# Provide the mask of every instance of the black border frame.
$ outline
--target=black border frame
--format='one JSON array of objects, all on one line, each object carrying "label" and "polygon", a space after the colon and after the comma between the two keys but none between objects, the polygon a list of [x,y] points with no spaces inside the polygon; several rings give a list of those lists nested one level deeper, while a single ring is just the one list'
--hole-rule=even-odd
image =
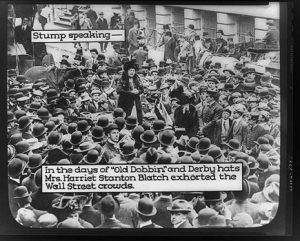
[{"label": "black border frame", "polygon": [[[0,199],[0,206],[3,208],[0,216],[0,234],[5,235],[23,235],[23,238],[28,235],[71,235],[82,236],[86,235],[99,236],[124,236],[133,235],[138,236],[145,235],[149,236],[153,235],[157,236],[166,235],[179,236],[184,235],[193,236],[198,235],[221,236],[261,236],[276,235],[283,236],[292,234],[293,220],[293,192],[294,188],[293,173],[293,125],[292,121],[293,115],[293,89],[292,68],[293,60],[291,56],[291,47],[293,46],[292,33],[292,11],[293,5],[291,1],[280,2],[280,57],[281,67],[280,71],[281,77],[281,147],[281,163],[283,164],[280,171],[281,182],[280,189],[280,203],[277,215],[271,223],[262,227],[254,228],[224,228],[220,229],[216,228],[198,229],[171,229],[147,230],[136,229],[124,230],[113,230],[109,229],[105,230],[87,229],[82,230],[74,229],[56,229],[54,230],[26,228],[18,224],[12,218],[8,204],[7,182],[6,155],[6,145],[0,145],[0,154],[3,158],[0,170],[0,185],[2,192]],[[6,115],[6,66],[7,50],[6,41],[6,34],[2,34],[0,37],[1,45],[1,70],[0,74],[1,78],[0,84],[1,88],[0,103],[5,103],[0,106],[5,116]],[[196,4],[216,5],[223,4],[252,5],[266,4],[269,2],[241,1],[232,1],[222,3],[218,2],[198,1],[200,2],[185,1],[183,5]],[[0,3],[1,32],[6,33],[7,10],[7,4],[12,3],[33,3],[33,1],[8,1]],[[150,2],[146,1],[141,2],[137,1],[123,2],[125,4],[145,4],[152,5],[156,4],[163,5],[171,2],[165,1],[159,1],[155,0]],[[84,3],[107,4],[119,3],[122,1],[110,1],[104,0],[100,2],[86,1],[88,2],[75,0],[71,3]],[[1,135],[6,136],[6,118],[1,118]],[[59,4],[68,2],[55,1],[39,1],[39,3]],[[175,0],[172,4],[176,3]]]}]

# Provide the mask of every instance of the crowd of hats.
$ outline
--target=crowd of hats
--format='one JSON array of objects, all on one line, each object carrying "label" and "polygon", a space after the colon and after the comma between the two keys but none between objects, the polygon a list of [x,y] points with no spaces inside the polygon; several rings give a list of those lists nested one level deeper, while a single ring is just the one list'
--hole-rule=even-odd
[{"label": "crowd of hats", "polygon": [[[8,78],[8,102],[9,108],[7,112],[8,138],[8,177],[14,184],[10,204],[27,201],[34,209],[43,212],[40,216],[25,206],[12,211],[17,221],[25,226],[49,228],[61,228],[98,227],[108,217],[113,215],[123,223],[133,228],[138,227],[136,220],[139,215],[150,218],[154,223],[166,228],[172,227],[170,215],[180,212],[186,215],[192,228],[210,227],[251,227],[263,225],[271,221],[275,216],[279,201],[280,145],[279,139],[269,134],[257,138],[252,153],[245,152],[239,140],[231,139],[218,146],[210,139],[201,134],[190,138],[181,134],[172,126],[167,125],[166,121],[157,118],[153,111],[145,112],[143,116],[144,123],[138,123],[137,117],[125,114],[121,108],[116,108],[110,113],[101,113],[93,120],[91,113],[81,113],[73,120],[67,119],[67,108],[72,109],[70,91],[74,91],[77,99],[83,102],[90,100],[93,95],[102,93],[103,86],[110,86],[111,80],[96,80],[93,84],[102,88],[90,90],[83,85],[78,85],[79,80],[70,78],[65,81],[64,86],[68,91],[59,93],[50,87],[46,79],[39,79],[32,84],[23,76],[15,76],[11,74]],[[243,190],[238,192],[154,193],[119,193],[110,195],[102,193],[93,194],[91,201],[88,195],[57,193],[50,195],[41,192],[41,167],[45,165],[95,165],[110,164],[110,160],[104,161],[105,152],[104,147],[108,140],[108,134],[113,130],[120,130],[120,140],[127,140],[119,143],[119,158],[126,161],[128,165],[133,164],[205,164],[223,162],[242,162],[243,182]],[[222,110],[231,116],[237,112],[245,118],[260,118],[267,128],[270,118],[280,118],[280,107],[279,89],[272,85],[272,77],[269,73],[261,74],[247,68],[241,63],[237,63],[234,69],[221,69],[221,63],[212,64],[208,69],[196,68],[188,74],[183,71],[178,64],[167,61],[161,61],[158,66],[148,64],[152,61],[147,61],[140,69],[135,66],[145,90],[141,98],[143,104],[153,104],[164,91],[169,91],[168,99],[179,106],[189,104],[198,105],[195,95],[206,92],[220,95],[219,100],[226,100],[230,105]],[[171,96],[170,92],[180,85],[184,90],[184,94]],[[79,213],[80,221],[64,214],[71,211]],[[65,93],[68,102],[58,105],[58,101]],[[90,217],[84,208],[90,206],[95,210]],[[221,202],[226,213],[216,208],[216,202]],[[90,72],[101,75],[106,69]],[[93,223],[94,216],[100,216],[100,221]],[[131,64],[124,64],[124,72],[130,68]],[[71,208],[75,201],[79,207],[75,210]],[[162,207],[163,200],[167,200],[167,206]],[[156,71],[159,82],[153,76]],[[247,78],[254,73],[255,79]],[[252,208],[243,209],[247,205]],[[81,81],[86,82],[84,77]]]}]

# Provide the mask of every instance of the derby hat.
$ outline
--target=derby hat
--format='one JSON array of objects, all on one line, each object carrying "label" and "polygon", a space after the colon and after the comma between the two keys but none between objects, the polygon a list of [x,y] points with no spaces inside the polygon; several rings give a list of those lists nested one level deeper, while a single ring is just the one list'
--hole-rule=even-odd
[{"label": "derby hat", "polygon": [[42,107],[41,108],[37,110],[37,114],[39,118],[44,119],[49,119],[51,117],[48,110],[46,108]]},{"label": "derby hat", "polygon": [[86,89],[85,85],[81,85],[77,87],[77,91],[78,95],[79,95],[84,92],[86,91]]},{"label": "derby hat", "polygon": [[32,102],[29,107],[28,110],[32,111],[36,111],[41,108],[41,104],[37,102]]},{"label": "derby hat", "polygon": [[200,151],[208,151],[210,149],[211,143],[210,139],[206,137],[204,137],[200,139],[198,145],[197,143],[196,148]]},{"label": "derby hat", "polygon": [[166,153],[164,153],[158,157],[157,162],[159,164],[170,164],[172,162],[172,158],[170,154]]},{"label": "derby hat", "polygon": [[152,147],[148,149],[146,153],[145,159],[146,163],[153,164],[151,163],[156,163],[158,158],[158,153],[154,147]]},{"label": "derby hat", "polygon": [[242,159],[236,158],[235,162],[238,163],[242,163],[242,172],[243,178],[247,178],[249,176],[250,170],[249,166],[246,161]]},{"label": "derby hat", "polygon": [[92,149],[90,150],[89,150],[85,156],[84,156],[82,161],[83,163],[92,165],[97,164],[100,162],[99,153],[97,150]]},{"label": "derby hat", "polygon": [[239,151],[238,151],[235,156],[236,159],[241,159],[245,161],[247,164],[249,160],[249,155],[243,152]]},{"label": "derby hat", "polygon": [[76,165],[83,159],[84,155],[83,157],[82,153],[73,153],[71,154],[70,155],[70,162],[74,165]]},{"label": "derby hat", "polygon": [[204,192],[204,197],[205,201],[216,201],[214,202],[220,201],[225,199],[225,195],[223,195],[223,193],[219,191],[208,191]]},{"label": "derby hat", "polygon": [[201,209],[198,213],[197,219],[198,223],[200,226],[204,226],[208,225],[208,222],[210,218],[211,217],[215,215],[217,215],[217,213],[214,209],[206,207],[206,208]]},{"label": "derby hat", "polygon": [[216,146],[214,146],[210,148],[207,154],[208,155],[212,157],[213,157],[213,158],[216,163],[216,159],[220,158],[222,156],[222,152],[220,148]]},{"label": "derby hat", "polygon": [[10,145],[7,145],[7,155],[8,163],[15,155],[15,150],[14,146]]},{"label": "derby hat", "polygon": [[172,146],[176,140],[176,138],[173,131],[169,130],[165,130],[161,132],[160,132],[158,136],[159,141],[162,145],[167,146]]},{"label": "derby hat", "polygon": [[54,214],[48,213],[42,215],[38,218],[38,222],[41,228],[52,228],[56,227],[57,223],[58,223],[58,219],[57,218]]},{"label": "derby hat", "polygon": [[124,125],[125,127],[126,120],[122,117],[117,117],[114,122],[117,126],[118,126],[119,130],[123,129]]},{"label": "derby hat", "polygon": [[130,156],[136,153],[137,151],[137,149],[135,149],[134,144],[134,142],[126,142],[122,147],[120,152],[122,156]]},{"label": "derby hat", "polygon": [[23,130],[29,126],[32,122],[28,116],[22,116],[22,117],[18,119],[19,129],[22,130]]},{"label": "derby hat", "polygon": [[121,117],[125,117],[126,114],[123,109],[118,107],[119,108],[115,108],[113,112],[113,116],[114,118]]},{"label": "derby hat", "polygon": [[164,129],[166,125],[166,123],[162,120],[154,120],[152,127],[153,130],[156,134],[161,131],[164,130]]},{"label": "derby hat", "polygon": [[146,197],[144,197],[140,199],[138,203],[138,207],[135,210],[141,215],[149,217],[153,216],[157,213],[157,209],[154,206],[154,204],[152,200]]},{"label": "derby hat", "polygon": [[99,141],[103,140],[103,139],[105,136],[103,129],[101,126],[95,126],[93,129],[91,135],[92,133],[92,137],[94,141]]},{"label": "derby hat", "polygon": [[52,131],[56,130],[58,126],[56,125],[55,125],[54,121],[48,121],[45,123],[45,127],[46,127],[48,133],[50,133]]},{"label": "derby hat", "polygon": [[188,148],[186,149],[192,152],[195,152],[197,149],[197,147],[196,147],[199,142],[199,139],[196,137],[191,137],[188,142],[186,147]]},{"label": "derby hat", "polygon": [[61,142],[62,138],[62,134],[60,132],[56,131],[51,131],[47,137],[47,141],[49,145],[59,145]]},{"label": "derby hat", "polygon": [[240,151],[241,150],[241,146],[239,141],[236,139],[232,139],[227,143],[223,143],[228,147],[230,148],[228,149]]},{"label": "derby hat", "polygon": [[109,120],[108,118],[104,116],[100,116],[97,121],[97,126],[101,126],[104,130],[109,126]]},{"label": "derby hat", "polygon": [[62,149],[65,151],[69,151],[73,150],[73,146],[69,140],[67,139],[63,139],[61,145],[62,145]]},{"label": "derby hat", "polygon": [[8,176],[14,178],[18,178],[23,172],[26,167],[26,162],[16,157],[9,162],[8,167]]},{"label": "derby hat", "polygon": [[[214,158],[211,156],[207,154],[201,157],[200,155],[199,159],[201,160],[197,161],[197,160],[195,161],[202,163],[200,164],[209,163],[214,163]],[[195,157],[194,158],[195,160]]]},{"label": "derby hat", "polygon": [[72,122],[68,125],[67,130],[67,131],[70,135],[71,134],[77,130],[77,124],[78,123]]},{"label": "derby hat", "polygon": [[55,108],[52,115],[54,116],[52,117],[59,116],[57,115],[63,114],[64,116],[65,112],[62,108]]},{"label": "derby hat", "polygon": [[147,130],[142,134],[141,134],[140,139],[143,143],[152,144],[150,143],[155,143],[157,140],[157,136],[156,138],[155,133],[151,130]]},{"label": "derby hat", "polygon": [[57,163],[57,165],[69,165],[72,163],[67,159],[66,158],[59,160]]},{"label": "derby hat", "polygon": [[29,143],[25,141],[21,141],[17,143],[15,147],[16,151],[16,154],[23,153],[25,154],[26,153],[30,151],[31,149]]},{"label": "derby hat", "polygon": [[9,142],[9,144],[14,146],[19,142],[23,140],[22,133],[16,133],[12,135],[11,136]]},{"label": "derby hat", "polygon": [[29,167],[27,168],[34,169],[38,168],[44,164],[45,160],[45,157],[44,160],[40,154],[32,154],[30,155],[29,156],[29,161],[27,165]]},{"label": "derby hat", "polygon": [[259,164],[255,159],[254,157],[250,156],[248,160],[248,164],[250,171],[252,170],[256,170],[259,166]]},{"label": "derby hat", "polygon": [[29,156],[27,154],[20,153],[18,154],[17,155],[16,153],[15,158],[17,158],[23,161],[27,164],[29,161]]},{"label": "derby hat", "polygon": [[80,96],[80,100],[81,102],[90,101],[91,99],[88,93],[85,93]]},{"label": "derby hat", "polygon": [[81,143],[77,149],[75,150],[80,153],[84,152],[88,152],[88,151],[93,149],[97,146],[95,145],[97,144],[93,143],[87,141],[82,143]]},{"label": "derby hat", "polygon": [[13,198],[16,199],[26,198],[30,196],[30,194],[27,189],[26,186],[19,186],[15,188],[13,192]]},{"label": "derby hat", "polygon": [[183,199],[178,199],[172,202],[172,206],[171,207],[167,207],[167,210],[170,212],[175,212],[188,213],[192,211],[192,205],[187,201]]},{"label": "derby hat", "polygon": [[90,126],[89,125],[87,120],[80,120],[79,122],[78,120],[77,127],[77,131],[79,131],[83,133],[87,131],[92,127]]},{"label": "derby hat", "polygon": [[115,213],[116,213],[120,206],[119,205],[115,199],[114,199],[112,195],[107,195],[101,199],[99,204],[100,208],[100,211],[106,216],[111,216]]},{"label": "derby hat", "polygon": [[137,118],[134,116],[128,116],[126,120],[126,126],[131,126],[132,127],[137,125]]},{"label": "derby hat", "polygon": [[132,131],[131,135],[134,140],[138,140],[139,142],[141,134],[143,134],[144,130],[145,129],[141,126],[136,126]]}]

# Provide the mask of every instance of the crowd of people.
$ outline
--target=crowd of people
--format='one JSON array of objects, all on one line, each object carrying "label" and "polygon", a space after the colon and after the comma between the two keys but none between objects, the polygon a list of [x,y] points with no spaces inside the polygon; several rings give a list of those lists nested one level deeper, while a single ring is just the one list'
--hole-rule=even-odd
[{"label": "crowd of people", "polygon": [[[179,36],[180,49],[176,58],[176,45],[166,24],[160,45],[165,45],[165,60],[156,65],[153,59],[148,58],[146,42],[140,41],[135,44],[128,40],[124,43],[114,43],[114,52],[107,56],[90,48],[91,58],[86,60],[82,55],[82,48],[78,47],[73,64],[68,61],[69,56],[62,56],[60,67],[66,71],[62,82],[54,89],[50,79],[41,78],[31,82],[23,75],[19,75],[13,70],[8,70],[7,85],[7,132],[9,203],[12,214],[18,223],[28,227],[54,228],[173,228],[238,227],[257,227],[267,224],[275,217],[279,204],[280,162],[280,88],[272,84],[273,76],[269,73],[260,74],[246,67],[242,61],[237,63],[233,70],[221,68],[221,63],[206,63],[204,69],[195,64],[199,59],[194,50],[185,56],[182,51],[198,41],[205,41],[198,49],[207,48],[207,39],[199,39],[190,24],[190,31],[184,36]],[[226,192],[212,191],[200,192],[86,193],[42,193],[41,166],[52,165],[161,164],[207,164],[220,162],[242,162],[243,182],[242,191]],[[227,50],[221,31],[218,31],[217,52]],[[138,32],[138,22],[133,19],[133,25],[128,32],[128,38]],[[44,65],[54,65],[54,61],[44,61]],[[100,51],[105,51],[105,44]]]}]

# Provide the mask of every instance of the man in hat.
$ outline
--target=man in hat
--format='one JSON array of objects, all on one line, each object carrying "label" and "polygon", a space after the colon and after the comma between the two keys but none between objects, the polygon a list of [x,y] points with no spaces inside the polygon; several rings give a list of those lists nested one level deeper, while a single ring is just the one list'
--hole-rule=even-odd
[{"label": "man in hat", "polygon": [[224,38],[224,34],[223,30],[219,29],[217,32],[217,38],[215,39],[219,39],[222,43],[222,46],[227,46],[227,42]]},{"label": "man in hat", "polygon": [[32,199],[30,195],[32,194],[30,193],[29,193],[26,187],[21,185],[21,186],[16,187],[14,190],[14,195],[13,197],[17,204],[18,204],[19,208],[24,208],[33,211],[37,218],[38,218],[42,215],[47,213],[48,212],[36,209],[31,206]]},{"label": "man in hat", "polygon": [[[208,95],[206,99],[206,103],[203,108],[201,117],[203,121],[202,133],[207,137],[212,140],[213,140],[216,121],[222,117],[223,108],[221,106],[217,101],[218,97],[218,93],[217,90],[209,89],[207,90]],[[201,126],[200,128],[200,133],[201,131]]]},{"label": "man in hat", "polygon": [[247,135],[246,136],[245,141],[245,145],[249,152],[255,145],[255,140],[256,142],[258,138],[266,134],[267,134],[264,129],[264,128],[259,125],[258,123],[259,113],[257,113],[253,112],[249,114],[251,115],[248,121]]},{"label": "man in hat", "polygon": [[[102,10],[99,14],[99,17],[96,22],[97,24],[97,29],[102,30],[106,30],[108,29],[108,25],[107,21],[104,17],[104,13]],[[104,51],[105,53],[107,48],[108,42],[99,42],[101,51],[103,53]]]},{"label": "man in hat", "polygon": [[79,112],[85,112],[96,113],[96,111],[95,107],[91,104],[91,100],[88,94],[86,93],[85,93],[81,95],[80,100]]},{"label": "man in hat", "polygon": [[92,69],[94,65],[97,65],[98,64],[98,60],[97,59],[98,53],[97,49],[91,49],[90,52],[91,54],[91,58],[87,60],[85,64],[85,68],[90,69]]},{"label": "man in hat", "polygon": [[222,118],[216,121],[216,123],[215,127],[213,143],[218,146],[220,146],[222,142],[224,142],[226,139],[228,135],[232,125],[232,119],[230,119],[230,117],[232,112],[230,108],[225,108],[223,109]]},{"label": "man in hat", "polygon": [[246,124],[242,117],[242,116],[246,110],[245,109],[242,105],[240,105],[233,109],[233,118],[232,125],[226,137],[225,141],[229,141],[230,139],[234,139],[238,140],[241,145],[244,146],[246,140],[247,130],[247,122]]},{"label": "man in hat", "polygon": [[269,121],[270,125],[270,130],[269,134],[275,139],[279,137],[280,135],[280,123],[279,114],[278,110],[271,110],[270,113],[270,117]]},{"label": "man in hat", "polygon": [[199,129],[199,125],[198,114],[196,108],[192,105],[190,103],[190,98],[186,95],[182,95],[179,102],[180,106],[175,109],[174,114],[174,123],[175,127],[184,128],[185,128],[186,132],[186,133],[189,137],[190,138],[196,135]]},{"label": "man in hat", "polygon": [[79,215],[79,217],[89,223],[90,223],[95,227],[99,226],[101,223],[101,215],[100,211],[95,209],[92,205],[92,202],[94,197],[94,193],[82,193],[82,194],[87,196],[87,199],[82,209],[82,211]]},{"label": "man in hat", "polygon": [[15,27],[15,41],[18,43],[23,45],[26,51],[26,53],[32,56],[33,52],[32,53],[33,49],[31,39],[31,31],[33,30],[31,26],[29,24],[29,19],[28,17],[24,17],[23,16],[21,25]]},{"label": "man in hat", "polygon": [[174,201],[173,200],[172,206],[167,208],[167,209],[171,214],[171,221],[174,229],[175,228],[192,228],[192,226],[188,220],[188,215],[192,210],[192,206],[190,203],[183,199],[178,199]]},{"label": "man in hat", "polygon": [[118,147],[119,135],[119,130],[117,125],[115,124],[111,124],[107,127],[106,131],[107,139],[106,143],[103,147],[104,154],[104,158],[105,158],[107,163],[113,158],[117,156],[118,158],[120,154],[119,145]]},{"label": "man in hat", "polygon": [[129,141],[125,143],[124,143],[121,148],[120,151],[120,156],[117,156],[109,160],[108,164],[128,164],[132,163],[132,162],[136,155],[137,150],[136,150],[134,146],[134,142],[130,141]]},{"label": "man in hat", "polygon": [[194,56],[192,44],[187,41],[187,37],[183,36],[181,36],[180,38],[179,36],[180,46],[180,51],[178,55],[178,61],[181,65],[182,70],[188,72],[186,73],[191,73],[193,66],[193,58]]},{"label": "man in hat", "polygon": [[176,138],[173,131],[171,130],[165,130],[158,133],[158,139],[160,143],[160,147],[158,148],[158,152],[159,156],[160,156],[166,153],[171,155],[172,159],[172,162],[174,162],[179,158],[177,150],[175,149],[173,145],[174,145]]},{"label": "man in hat", "polygon": [[214,53],[217,54],[226,54],[228,53],[228,49],[225,43],[226,43],[226,40],[225,40],[221,38],[217,38],[216,41],[216,49]]},{"label": "man in hat", "polygon": [[153,217],[157,212],[156,208],[155,208],[152,200],[146,197],[142,198],[141,198],[138,203],[138,207],[136,208],[136,212],[137,210],[139,220],[138,221],[137,228],[162,228],[162,227],[154,223],[153,223],[152,219]]},{"label": "man in hat", "polygon": [[118,213],[118,212],[120,208],[119,204],[115,199],[114,197],[110,195],[107,195],[101,199],[99,204],[101,213],[104,215],[104,222],[100,225],[96,227],[101,229],[104,228],[130,228],[130,226],[126,224],[123,223],[116,218],[115,214]]},{"label": "man in hat", "polygon": [[274,21],[275,20],[267,20],[266,25],[267,23],[268,29],[264,38],[263,37],[263,41],[266,43],[266,47],[269,48],[278,48],[279,46],[279,31],[276,27]]},{"label": "man in hat", "polygon": [[128,49],[129,55],[132,55],[136,49],[137,50],[139,48],[138,39],[139,26],[139,22],[136,20],[134,20],[134,22],[133,27],[129,30],[127,38],[128,44],[129,42],[129,47]]},{"label": "man in hat", "polygon": [[167,31],[164,33],[164,37],[162,37],[162,41],[159,45],[159,47],[163,45],[165,46],[164,51],[164,59],[166,62],[169,58],[172,61],[176,61],[174,54],[175,49],[176,45],[176,42],[173,36],[172,35],[171,31]]},{"label": "man in hat", "polygon": [[195,26],[193,24],[189,24],[187,28],[187,31],[185,35],[190,43],[193,45],[195,41],[196,32],[195,31]]}]

